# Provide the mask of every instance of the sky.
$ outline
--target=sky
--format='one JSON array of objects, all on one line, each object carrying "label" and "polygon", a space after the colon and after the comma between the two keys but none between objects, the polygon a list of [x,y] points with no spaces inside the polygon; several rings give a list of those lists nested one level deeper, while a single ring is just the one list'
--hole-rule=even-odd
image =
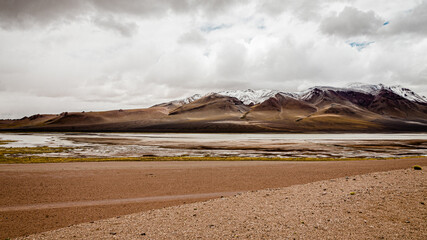
[{"label": "sky", "polygon": [[272,89],[290,92],[301,91],[313,86],[322,85],[342,87],[354,82],[403,86],[427,96],[427,0],[263,0],[254,1],[230,0],[138,0],[0,0],[0,118],[19,118],[39,113],[58,113],[68,111],[92,111],[143,108],[159,103],[187,97],[194,94],[237,89]]}]

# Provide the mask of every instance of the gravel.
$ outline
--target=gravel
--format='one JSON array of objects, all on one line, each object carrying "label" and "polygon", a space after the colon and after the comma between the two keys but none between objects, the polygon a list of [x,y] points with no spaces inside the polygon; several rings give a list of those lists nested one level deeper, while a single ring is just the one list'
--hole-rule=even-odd
[{"label": "gravel", "polygon": [[404,169],[400,170],[347,177],[276,189],[271,189],[247,192],[230,197],[225,197],[207,201],[154,210],[77,225],[25,237],[18,239],[235,239],[401,239],[427,239],[427,179],[426,170]]}]

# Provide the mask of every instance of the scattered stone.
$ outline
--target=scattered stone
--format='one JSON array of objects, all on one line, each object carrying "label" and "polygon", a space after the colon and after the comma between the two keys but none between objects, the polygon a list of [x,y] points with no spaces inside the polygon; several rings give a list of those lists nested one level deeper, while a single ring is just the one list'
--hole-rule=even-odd
[{"label": "scattered stone", "polygon": [[418,165],[414,165],[413,168],[415,170],[422,170],[422,167]]},{"label": "scattered stone", "polygon": [[[163,239],[172,236],[176,239],[230,239],[236,237],[250,239],[280,239],[286,237],[292,240],[292,233],[303,239],[357,239],[361,237],[360,232],[368,239],[378,238],[387,239],[425,239],[427,232],[426,223],[417,219],[422,219],[425,208],[425,192],[426,180],[425,175],[408,169],[406,175],[402,170],[392,171],[388,174],[374,173],[384,182],[373,181],[373,174],[362,175],[358,181],[348,181],[344,178],[337,179],[336,183],[326,184],[330,181],[322,181],[323,187],[319,188],[319,183],[315,184],[298,185],[276,190],[263,190],[245,193],[242,197],[229,197],[167,208],[139,213],[118,219],[114,218],[96,221],[95,224],[81,224],[45,233],[46,235],[32,235],[30,239],[62,239],[75,235],[77,239],[109,239],[119,237],[123,239],[145,239],[146,233],[137,230],[143,225],[146,232],[150,232],[150,239]],[[115,230],[120,228],[120,234],[103,230],[113,226]],[[196,217],[194,211],[199,208],[204,212]],[[316,191],[320,193],[329,193],[324,196],[311,194]],[[289,196],[289,200],[283,201],[284,196]],[[218,227],[211,222],[221,223]],[[348,196],[358,193],[357,197]],[[396,221],[396,215],[401,219]],[[263,198],[269,194],[269,198]]]}]

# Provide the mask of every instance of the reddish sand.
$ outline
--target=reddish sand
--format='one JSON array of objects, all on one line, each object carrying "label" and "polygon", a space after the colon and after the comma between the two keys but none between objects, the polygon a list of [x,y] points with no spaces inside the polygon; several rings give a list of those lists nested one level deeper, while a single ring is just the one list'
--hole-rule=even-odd
[{"label": "reddish sand", "polygon": [[316,162],[116,162],[94,163],[76,163],[12,165],[0,165],[0,216],[2,220],[0,224],[0,238],[20,236],[55,229],[74,224],[168,206],[197,201],[243,191],[283,187],[334,178],[388,170],[407,168],[415,164],[427,165],[427,158],[395,160]]}]

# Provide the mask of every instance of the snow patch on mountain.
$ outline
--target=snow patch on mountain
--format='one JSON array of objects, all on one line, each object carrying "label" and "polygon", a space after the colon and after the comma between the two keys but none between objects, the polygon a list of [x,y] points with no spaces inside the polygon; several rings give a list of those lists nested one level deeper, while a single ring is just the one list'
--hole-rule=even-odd
[{"label": "snow patch on mountain", "polygon": [[270,90],[266,89],[262,90],[254,90],[250,89],[244,90],[233,90],[214,92],[205,95],[197,94],[187,98],[173,101],[170,103],[183,104],[187,104],[195,101],[203,97],[213,94],[237,98],[246,105],[257,104],[261,103],[278,94],[291,97],[302,100],[310,99],[315,94],[319,94],[319,92],[330,90],[335,91],[348,91],[361,92],[369,94],[376,95],[379,91],[383,89],[391,91],[396,94],[411,101],[423,103],[427,103],[427,98],[417,94],[411,90],[398,85],[394,86],[386,86],[382,84],[374,84],[352,83],[342,88],[327,86],[316,86],[300,92],[294,93],[289,93],[276,90]]},{"label": "snow patch on mountain", "polygon": [[427,103],[427,98],[424,96],[419,95],[407,88],[405,88],[399,85],[395,86],[393,86],[389,87],[390,90],[406,99],[417,102],[426,103]]},{"label": "snow patch on mountain", "polygon": [[203,97],[201,94],[194,94],[193,96],[186,98],[182,100],[181,101],[185,104],[187,104],[197,100]]},{"label": "snow patch on mountain", "polygon": [[283,95],[291,96],[293,95],[289,93],[285,93],[277,90],[256,90],[249,89],[245,90],[240,90],[222,91],[217,93],[224,96],[234,97],[238,99],[244,103],[246,105],[254,104],[258,104],[263,102],[274,96],[279,93]]},{"label": "snow patch on mountain", "polygon": [[374,95],[379,91],[383,89],[391,91],[396,94],[411,101],[419,102],[423,103],[427,103],[427,98],[424,96],[419,95],[407,88],[405,88],[399,85],[391,86],[386,86],[382,84],[369,84],[357,83],[353,83],[348,85],[349,86],[345,89],[356,91],[360,91],[372,94],[374,94]]},{"label": "snow patch on mountain", "polygon": [[392,92],[408,100],[423,103],[427,103],[427,97],[419,95],[407,88],[405,88],[399,85],[391,86],[386,86],[383,84],[371,84],[355,83],[351,83],[346,86],[341,88],[337,87],[323,86],[316,86],[308,89],[304,91],[298,93],[299,99],[304,100],[310,99],[314,95],[316,91],[325,91],[329,90],[336,91],[342,91],[346,92],[347,91],[360,92],[369,94],[376,95],[379,91],[384,89]]}]

